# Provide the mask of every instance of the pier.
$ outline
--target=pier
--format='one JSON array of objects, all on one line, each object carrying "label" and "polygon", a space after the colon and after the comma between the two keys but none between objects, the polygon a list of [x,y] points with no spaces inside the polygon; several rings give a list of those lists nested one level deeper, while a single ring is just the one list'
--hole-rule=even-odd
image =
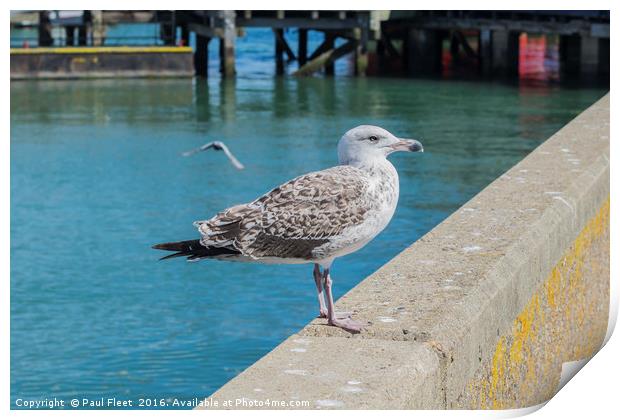
[{"label": "pier", "polygon": [[[207,76],[207,65],[208,49],[211,39],[219,40],[219,50],[220,70],[223,76],[230,77],[235,75],[235,40],[238,32],[242,33],[245,28],[259,27],[272,29],[274,36],[274,57],[277,75],[284,74],[285,62],[297,61],[298,68],[294,75],[308,75],[322,69],[327,75],[334,75],[334,61],[352,52],[355,57],[355,74],[362,76],[366,74],[368,47],[370,28],[370,17],[373,12],[330,11],[326,12],[312,11],[199,11],[173,12],[158,13],[172,16],[160,16],[174,22],[180,26],[184,44],[188,44],[190,32],[194,32],[196,36],[195,67],[197,76]],[[308,51],[308,39],[307,34],[309,30],[322,32],[324,40],[314,52]],[[299,31],[299,37],[296,53],[285,38],[285,30],[295,29]],[[336,49],[335,43],[339,37],[347,42]]]},{"label": "pier", "polygon": [[[31,20],[12,18],[12,27],[31,27],[37,29],[37,38],[11,38],[11,78],[68,76],[81,77],[92,70],[64,68],[61,74],[37,59],[35,51],[41,48],[83,48],[75,51],[79,59],[85,48],[128,46],[136,42],[166,47],[187,47],[192,44],[192,62],[189,69],[184,63],[177,75],[208,76],[208,50],[216,41],[219,54],[219,67],[222,77],[229,78],[236,76],[236,57],[235,46],[237,38],[248,35],[246,28],[270,28],[273,32],[274,67],[276,75],[308,76],[319,72],[328,76],[334,75],[334,62],[345,58],[353,60],[353,74],[357,76],[394,74],[415,77],[439,76],[445,73],[448,65],[455,69],[467,68],[480,78],[513,78],[518,77],[523,35],[552,36],[558,43],[560,70],[564,76],[587,79],[609,80],[609,11],[296,11],[285,10],[263,11],[244,10],[190,11],[172,11],[132,12],[84,11],[67,15],[53,14],[49,11],[36,12]],[[150,40],[136,39],[115,40],[106,36],[106,26],[126,22],[150,23],[159,26],[159,36]],[[161,68],[164,75],[176,74],[167,60],[157,60],[149,67],[152,71],[136,72],[137,76],[147,73],[152,76]],[[308,49],[308,31],[320,32],[323,41],[313,52]],[[297,30],[297,45],[292,45],[286,35]],[[102,70],[91,65],[93,74],[101,74]],[[184,59],[183,55],[173,55],[169,60]],[[287,66],[296,63],[294,71],[287,72]],[[131,60],[131,54],[123,54],[124,59]],[[132,74],[120,71],[119,76]],[[161,61],[168,64],[160,68]]]},{"label": "pier", "polygon": [[[382,33],[378,49],[379,55],[398,57],[409,74],[415,76],[440,74],[442,70],[442,52],[444,41],[448,43],[452,60],[457,60],[459,50],[476,62],[481,76],[514,76],[518,74],[520,51],[519,39],[521,34],[550,35],[559,37],[560,63],[566,75],[592,77],[609,75],[609,16],[608,12],[586,11],[505,11],[499,12],[485,11],[393,12],[390,19],[382,23]],[[394,40],[399,40],[402,46],[398,52],[392,45]],[[473,37],[476,46],[470,45]]]}]

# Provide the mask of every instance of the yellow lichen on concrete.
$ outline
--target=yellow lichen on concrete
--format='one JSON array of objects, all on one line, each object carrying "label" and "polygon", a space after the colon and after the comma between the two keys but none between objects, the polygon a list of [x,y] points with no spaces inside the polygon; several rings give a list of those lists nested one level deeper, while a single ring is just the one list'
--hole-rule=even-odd
[{"label": "yellow lichen on concrete", "polygon": [[557,389],[562,363],[591,357],[599,348],[606,333],[609,305],[609,198],[590,220],[514,322],[509,332],[499,337],[493,354],[470,382],[460,400],[463,407],[496,409],[525,407],[541,403],[551,398]]}]

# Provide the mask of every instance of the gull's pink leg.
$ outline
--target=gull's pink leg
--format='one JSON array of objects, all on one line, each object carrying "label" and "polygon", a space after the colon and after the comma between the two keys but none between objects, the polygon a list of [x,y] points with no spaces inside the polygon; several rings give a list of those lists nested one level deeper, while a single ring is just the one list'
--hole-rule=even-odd
[{"label": "gull's pink leg", "polygon": [[327,300],[328,320],[328,325],[339,327],[351,333],[357,333],[361,332],[362,326],[361,324],[349,318],[342,319],[337,317],[335,311],[332,292],[332,281],[329,272],[329,268],[324,268],[323,274],[324,286]]},{"label": "gull's pink leg", "polygon": [[[320,309],[319,312],[319,318],[328,318],[328,311],[325,302],[323,294],[323,285],[322,287],[323,279],[322,281],[323,276],[321,272],[319,264],[315,264],[314,267],[313,274],[317,290]],[[348,312],[336,312],[335,317],[339,319],[348,318],[352,315]]]},{"label": "gull's pink leg", "polygon": [[319,310],[319,318],[327,318],[328,312],[325,303],[322,286],[322,274],[320,268],[318,264],[314,264],[313,274],[317,290],[320,309]]}]

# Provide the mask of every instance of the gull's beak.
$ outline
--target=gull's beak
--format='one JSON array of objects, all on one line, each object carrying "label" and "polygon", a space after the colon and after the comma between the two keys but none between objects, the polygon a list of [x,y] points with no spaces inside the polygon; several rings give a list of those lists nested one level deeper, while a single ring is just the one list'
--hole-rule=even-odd
[{"label": "gull's beak", "polygon": [[410,139],[399,139],[399,141],[389,146],[395,151],[419,152],[424,152],[422,143],[416,140]]}]

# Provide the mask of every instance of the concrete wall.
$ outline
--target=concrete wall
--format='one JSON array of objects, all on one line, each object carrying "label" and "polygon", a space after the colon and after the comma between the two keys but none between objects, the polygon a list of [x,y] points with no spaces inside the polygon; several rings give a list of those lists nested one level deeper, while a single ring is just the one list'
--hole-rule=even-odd
[{"label": "concrete wall", "polygon": [[379,408],[384,409],[433,408],[518,408],[534,405],[551,398],[558,386],[562,363],[591,356],[600,347],[607,328],[609,298],[609,94],[589,108],[443,222],[340,299],[336,306],[354,312],[354,319],[369,322],[361,334],[354,336],[315,320],[205,400],[204,405],[211,408]]},{"label": "concrete wall", "polygon": [[168,77],[181,76],[190,77],[194,75],[194,69],[192,51],[191,47],[64,47],[60,48],[27,48],[11,49],[10,68],[11,79],[33,79],[46,78],[51,79],[123,77]]}]

